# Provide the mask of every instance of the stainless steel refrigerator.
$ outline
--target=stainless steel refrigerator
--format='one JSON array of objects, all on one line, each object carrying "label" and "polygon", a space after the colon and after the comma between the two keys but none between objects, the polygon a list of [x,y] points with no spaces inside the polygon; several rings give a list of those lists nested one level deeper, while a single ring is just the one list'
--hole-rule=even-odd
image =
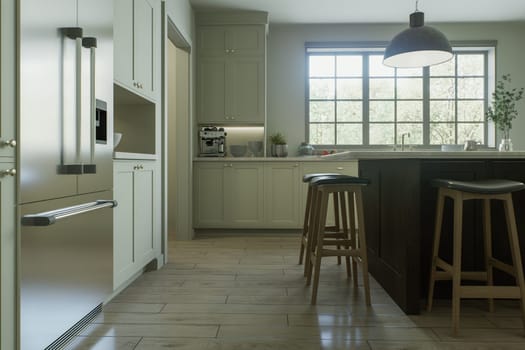
[{"label": "stainless steel refrigerator", "polygon": [[22,350],[56,349],[97,313],[112,291],[113,213],[112,153],[113,149],[113,44],[112,40],[113,2],[105,0],[20,0],[18,4],[19,37],[19,179],[18,210],[21,222],[20,237],[20,341]]}]

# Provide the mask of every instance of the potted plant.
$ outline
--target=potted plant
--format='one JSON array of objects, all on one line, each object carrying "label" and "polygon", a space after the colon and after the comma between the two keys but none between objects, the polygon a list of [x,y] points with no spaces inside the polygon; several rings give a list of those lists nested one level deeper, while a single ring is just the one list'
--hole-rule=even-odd
[{"label": "potted plant", "polygon": [[282,133],[278,132],[274,134],[273,133],[270,137],[271,149],[271,156],[276,157],[286,157],[288,154],[288,146],[286,140],[286,139]]},{"label": "potted plant", "polygon": [[489,106],[486,116],[487,119],[493,121],[495,125],[503,134],[499,148],[500,151],[512,151],[512,144],[510,138],[510,130],[512,127],[512,121],[517,117],[518,113],[516,106],[516,103],[523,98],[524,88],[511,88],[506,85],[511,84],[511,79],[510,74],[502,75],[502,79],[497,82],[495,90],[492,94],[492,106]]}]

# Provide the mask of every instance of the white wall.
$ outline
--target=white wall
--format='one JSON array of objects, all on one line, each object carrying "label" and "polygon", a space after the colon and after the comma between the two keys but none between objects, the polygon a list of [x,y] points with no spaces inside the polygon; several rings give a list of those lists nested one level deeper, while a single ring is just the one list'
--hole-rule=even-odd
[{"label": "white wall", "polygon": [[193,31],[193,11],[189,2],[189,0],[166,0],[166,10],[167,14],[176,26],[186,41],[190,44],[192,43]]},{"label": "white wall", "polygon": [[[305,42],[318,41],[388,41],[397,33],[408,26],[397,24],[320,24],[300,25],[294,24],[286,25],[270,25],[268,41],[268,71],[267,75],[268,93],[268,134],[281,131],[287,136],[291,155],[296,150],[301,141],[305,141],[305,74]],[[525,22],[509,23],[444,24],[432,24],[438,28],[451,40],[497,40],[496,67],[497,78],[506,73],[511,73],[514,86],[525,86],[525,46],[524,42],[525,32]],[[520,114],[513,126],[511,136],[515,149],[525,150],[525,138],[521,137],[525,131],[525,101],[521,101],[519,106]]]}]

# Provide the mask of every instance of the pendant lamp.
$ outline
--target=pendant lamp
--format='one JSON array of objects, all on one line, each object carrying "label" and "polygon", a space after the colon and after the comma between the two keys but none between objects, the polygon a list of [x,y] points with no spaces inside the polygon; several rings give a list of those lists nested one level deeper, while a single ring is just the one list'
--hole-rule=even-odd
[{"label": "pendant lamp", "polygon": [[385,51],[383,64],[390,67],[399,68],[417,68],[439,64],[450,60],[453,56],[450,44],[444,34],[434,28],[424,25],[424,13],[417,10],[417,2],[416,5],[416,11],[410,15],[410,27],[396,35],[391,41]]}]

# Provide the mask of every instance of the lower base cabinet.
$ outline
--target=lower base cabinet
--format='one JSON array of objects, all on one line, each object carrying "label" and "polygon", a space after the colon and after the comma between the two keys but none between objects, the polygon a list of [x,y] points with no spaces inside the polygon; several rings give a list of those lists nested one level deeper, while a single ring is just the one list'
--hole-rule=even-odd
[{"label": "lower base cabinet", "polygon": [[264,162],[253,162],[201,161],[195,163],[194,180],[194,227],[198,229],[203,228],[235,228],[258,229],[294,229],[301,228],[303,224],[303,217],[307,191],[307,186],[302,183],[302,176],[309,173],[334,172],[349,175],[357,176],[358,172],[357,161],[337,162],[296,162],[286,161]]},{"label": "lower base cabinet", "polygon": [[265,221],[264,219],[265,228],[296,228],[300,226],[300,210],[301,206],[300,199],[300,167],[299,163],[281,162],[264,163],[264,175],[265,195],[264,199],[265,203]]},{"label": "lower base cabinet", "polygon": [[244,162],[204,162],[195,167],[195,179],[194,196],[195,200],[194,221],[199,228],[230,228],[261,227],[263,220],[263,167],[260,163]]},{"label": "lower base cabinet", "polygon": [[156,161],[114,161],[114,197],[118,204],[114,212],[114,289],[116,289],[141,269],[160,253],[160,233],[157,226],[156,214],[158,211],[156,193]]}]

